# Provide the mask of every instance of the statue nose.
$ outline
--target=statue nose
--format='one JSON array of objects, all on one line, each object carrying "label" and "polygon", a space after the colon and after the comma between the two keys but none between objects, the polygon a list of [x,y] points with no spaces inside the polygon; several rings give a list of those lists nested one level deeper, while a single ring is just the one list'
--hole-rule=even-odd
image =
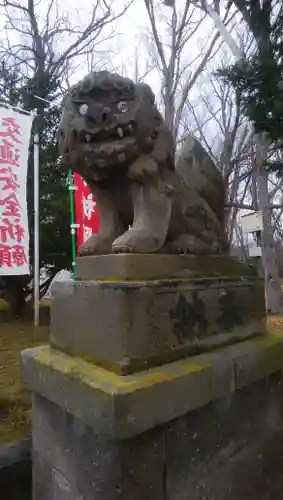
[{"label": "statue nose", "polygon": [[108,107],[104,107],[101,114],[101,122],[104,123],[105,123],[110,121],[112,117],[112,113],[110,108]]},{"label": "statue nose", "polygon": [[90,109],[88,113],[87,114],[87,119],[91,125],[102,125],[105,123],[110,122],[113,117],[111,110],[109,107],[101,107],[103,108]]}]

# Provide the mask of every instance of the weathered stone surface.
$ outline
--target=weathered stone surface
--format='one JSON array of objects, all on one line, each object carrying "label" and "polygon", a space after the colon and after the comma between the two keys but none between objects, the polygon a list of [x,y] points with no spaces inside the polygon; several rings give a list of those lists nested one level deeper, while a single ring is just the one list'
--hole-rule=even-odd
[{"label": "weathered stone surface", "polygon": [[[283,480],[279,473],[283,463],[282,386],[281,377],[276,376],[259,382],[218,401],[212,405],[177,419],[167,426],[166,483],[167,498],[171,499],[216,500],[249,500],[253,498],[268,499],[281,499],[279,484],[283,488]],[[271,478],[276,479],[273,487]],[[278,438],[281,442],[278,446]]]},{"label": "weathered stone surface", "polygon": [[[278,343],[275,336],[272,336],[266,339],[264,350],[261,348],[260,344],[255,343],[251,349],[251,344],[247,342],[247,345],[243,344],[241,354],[237,359],[236,384],[237,388],[241,388],[256,381],[265,373],[267,376],[273,372],[274,366],[279,366],[282,361],[282,356],[283,352]],[[229,349],[231,356],[238,351],[232,345]]]},{"label": "weathered stone surface", "polygon": [[273,375],[195,411],[182,416],[124,441],[110,439],[68,412],[37,394],[33,397],[34,500],[185,500],[189,499],[196,500],[281,500],[283,487],[282,466],[283,462],[282,384],[280,371]]},{"label": "weathered stone surface", "polygon": [[108,440],[76,418],[56,405],[36,394],[33,404],[34,425],[33,432],[34,460],[34,499],[39,500],[117,500],[122,498],[126,500],[163,500],[163,469],[165,458],[164,434],[160,429],[155,429],[130,440],[118,441]]},{"label": "weathered stone surface", "polygon": [[227,277],[237,277],[251,275],[256,273],[251,266],[247,266],[228,256],[221,256],[213,255],[204,257],[197,255],[175,255],[153,254],[110,254],[108,255],[97,255],[81,257],[77,259],[77,279],[83,281],[99,280],[131,281],[157,279],[182,278]]},{"label": "weathered stone surface", "polygon": [[[238,389],[265,378],[271,374],[282,370],[283,358],[283,336],[268,336],[260,340],[247,341],[231,347],[222,348],[217,352],[192,357],[149,370],[127,376],[118,375],[76,358],[54,351],[48,347],[24,351],[22,355],[22,376],[29,388],[47,398],[95,429],[97,433],[105,435],[110,439],[124,439],[143,432],[208,404],[222,397],[230,397]],[[244,360],[254,356],[254,370],[243,372]],[[271,343],[273,347],[271,356]]]},{"label": "weathered stone surface", "polygon": [[66,164],[81,175],[90,187],[95,197],[100,220],[98,233],[83,244],[80,250],[81,254],[140,253],[192,253],[211,254],[227,252],[224,222],[225,186],[220,171],[197,139],[193,137],[186,140],[181,153],[186,166],[186,183],[182,177],[183,167],[175,172],[174,159],[175,147],[172,135],[155,105],[155,96],[148,85],[134,82],[127,78],[104,71],[92,72],[71,88],[65,97],[60,125],[59,144]]},{"label": "weathered stone surface", "polygon": [[25,382],[33,392],[41,394],[47,399],[55,403],[96,429],[96,433],[105,434],[109,438],[123,439],[140,433],[155,426],[208,403],[211,399],[210,386],[212,365],[207,362],[176,362],[158,369],[154,369],[129,376],[119,376],[76,358],[54,351],[47,347],[23,351],[22,357],[22,376]]},{"label": "weathered stone surface", "polygon": [[219,345],[243,339],[266,332],[266,321],[264,309],[264,291],[261,280],[252,277],[232,278],[221,278],[194,279],[158,280],[130,282],[59,282],[54,289],[54,298],[51,308],[51,342],[53,346],[71,354],[80,356],[118,373],[131,373],[210,349]]}]

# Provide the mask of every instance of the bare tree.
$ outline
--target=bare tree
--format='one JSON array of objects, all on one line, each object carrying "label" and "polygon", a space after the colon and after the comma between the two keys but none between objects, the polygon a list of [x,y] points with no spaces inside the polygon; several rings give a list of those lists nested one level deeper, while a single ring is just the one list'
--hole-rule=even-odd
[{"label": "bare tree", "polygon": [[68,15],[63,12],[56,0],[47,0],[44,11],[39,3],[34,0],[0,0],[0,11],[4,16],[5,21],[4,30],[6,37],[0,44],[0,58],[15,69],[26,76],[30,82],[27,88],[25,106],[30,109],[38,108],[38,115],[36,123],[39,136],[41,136],[44,120],[44,98],[49,100],[50,82],[54,82],[54,86],[57,87],[57,95],[52,94],[52,101],[68,86],[72,71],[76,70],[81,56],[90,57],[92,51],[92,67],[94,67],[94,59],[101,64],[101,59],[103,55],[103,44],[115,35],[113,24],[125,13],[134,0],[129,0],[121,5],[119,11],[113,11],[114,0],[97,0],[93,3],[91,12],[86,24],[82,24],[79,18],[79,12],[76,12],[79,21],[73,24]]},{"label": "bare tree", "polygon": [[281,305],[281,289],[278,294],[279,272],[278,250],[273,240],[279,241],[283,237],[282,225],[283,203],[283,195],[282,191],[283,179],[267,172],[264,166],[264,159],[274,155],[273,149],[267,141],[264,147],[263,138],[254,135],[252,128],[241,112],[240,98],[233,90],[231,86],[218,79],[210,78],[209,85],[205,82],[198,98],[198,108],[193,102],[187,102],[185,107],[186,115],[185,129],[198,136],[202,143],[221,170],[225,181],[227,193],[226,202],[227,227],[230,244],[236,240],[242,249],[242,255],[245,255],[245,243],[242,236],[239,223],[239,216],[244,211],[261,211],[263,215],[263,224],[265,229],[262,233],[263,267],[267,289],[268,309],[274,312],[280,311]]},{"label": "bare tree", "polygon": [[[256,168],[258,187],[258,204],[263,216],[263,221],[262,242],[265,282],[267,293],[268,310],[277,313],[283,313],[283,298],[278,265],[275,252],[274,239],[272,227],[272,208],[268,188],[268,174],[265,167],[265,163],[271,147],[267,135],[263,133],[256,137]],[[270,38],[272,30],[272,25],[274,17],[273,12],[273,8],[281,5],[281,2],[274,2],[271,0],[247,2],[243,0],[234,0],[232,2],[241,14],[248,28],[254,37],[258,52],[260,58],[272,60],[273,56],[271,48],[271,42]],[[257,22],[261,18],[264,22]]]},{"label": "bare tree", "polygon": [[[264,267],[265,284],[267,292],[267,301],[269,310],[276,313],[282,313],[283,309],[283,298],[281,285],[280,281],[278,264],[276,260],[272,227],[272,209],[268,189],[268,176],[264,165],[267,158],[270,147],[266,134],[262,134],[256,137],[256,144],[255,167],[253,170],[252,180],[254,186],[253,191],[258,187],[258,206],[263,215],[263,220],[262,243]],[[270,28],[271,24],[273,1],[269,0],[262,2],[255,0],[251,2],[247,2],[244,0],[232,0],[228,6],[234,5],[241,14],[248,28],[252,34],[260,55],[264,58],[272,58],[270,47]],[[233,39],[229,39],[227,31],[219,19],[217,10],[220,4],[219,0],[214,0],[213,10],[205,0],[201,0],[200,2],[196,2],[204,12],[208,12],[218,26],[219,33],[222,33],[223,38],[238,58],[238,65],[244,59],[246,51],[241,51],[235,43]],[[264,29],[262,29],[262,23],[258,23],[259,16],[265,20],[264,25]],[[277,6],[281,3],[277,1]]]},{"label": "bare tree", "polygon": [[[52,158],[46,161],[44,154],[48,148],[48,136],[55,145],[55,126],[49,131],[44,127],[52,115],[55,124],[58,117],[58,110],[56,106],[51,106],[45,111],[44,99],[56,103],[56,98],[63,92],[60,83],[68,83],[70,74],[75,70],[81,56],[86,56],[91,51],[95,53],[96,62],[103,56],[103,45],[110,38],[114,36],[113,23],[125,13],[132,0],[127,3],[119,2],[118,11],[113,9],[113,2],[109,3],[105,0],[95,0],[92,4],[92,10],[86,24],[77,21],[73,23],[56,0],[48,0],[44,3],[33,0],[0,0],[0,13],[5,22],[3,32],[6,36],[0,43],[0,61],[22,76],[20,83],[21,91],[21,102],[27,109],[38,108],[38,114],[35,126],[40,137],[40,170],[41,180],[50,178],[50,172],[60,169],[60,180],[64,179],[64,175],[59,166],[53,147]],[[25,283],[18,276],[11,280],[9,276],[6,281],[6,287],[11,290],[24,292]],[[33,169],[29,169],[28,176],[28,191],[29,213],[32,212],[33,198],[31,189]],[[48,198],[44,194],[44,180],[41,184],[41,204]],[[44,211],[41,210],[41,218],[44,219]],[[39,101],[35,96],[41,97]],[[22,292],[19,297],[24,297]],[[33,230],[31,225],[31,235]]]},{"label": "bare tree", "polygon": [[[114,71],[118,72],[122,75],[124,75],[132,79],[135,83],[139,83],[144,81],[151,72],[153,71],[154,67],[153,61],[150,59],[146,53],[143,54],[138,44],[134,49],[133,54],[126,59],[122,61],[122,63],[117,66],[113,67]],[[113,65],[113,59],[112,61],[112,67]]]},{"label": "bare tree", "polygon": [[233,88],[221,79],[214,76],[206,77],[204,75],[202,85],[198,85],[198,96],[195,102],[187,100],[184,110],[184,136],[188,131],[198,137],[222,173],[225,185],[226,199],[226,224],[229,242],[231,244],[235,234],[239,205],[243,205],[247,198],[248,184],[250,176],[250,169],[249,165],[251,138],[251,128],[241,112],[239,96],[234,92]]},{"label": "bare tree", "polygon": [[101,56],[103,42],[114,36],[114,31],[110,29],[114,22],[126,12],[133,0],[123,4],[118,12],[113,11],[113,0],[110,4],[107,0],[95,0],[87,23],[83,25],[71,23],[69,16],[60,11],[59,4],[56,0],[48,0],[44,13],[41,4],[32,0],[1,0],[0,5],[0,12],[4,15],[5,23],[4,30],[6,37],[2,42],[0,48],[0,55],[13,65],[29,76],[39,73],[45,73],[57,79],[61,78],[65,73],[70,71],[70,64],[79,56],[86,55],[91,51],[95,52],[98,60]]},{"label": "bare tree", "polygon": [[[206,18],[206,14],[201,12],[194,7],[193,1],[184,1],[183,9],[179,12],[175,6],[164,13],[155,0],[144,0],[150,23],[149,47],[153,61],[161,76],[162,84],[161,92],[163,101],[165,122],[172,131],[175,139],[178,135],[185,103],[192,88],[204,69],[208,62],[213,57],[219,38],[219,32],[213,32],[206,40],[196,57],[188,61],[187,57],[189,50],[189,45],[193,40]],[[229,8],[225,14],[223,21],[228,26],[234,14],[229,15]]]}]

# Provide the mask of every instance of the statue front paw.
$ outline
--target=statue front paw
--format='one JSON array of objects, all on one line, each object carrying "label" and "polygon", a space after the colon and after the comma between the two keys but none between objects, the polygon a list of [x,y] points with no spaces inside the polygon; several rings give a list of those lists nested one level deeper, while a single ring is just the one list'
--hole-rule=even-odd
[{"label": "statue front paw", "polygon": [[79,255],[82,256],[94,255],[103,254],[103,255],[111,253],[111,250],[113,239],[111,238],[100,237],[99,235],[92,235],[79,249]]},{"label": "statue front paw", "polygon": [[160,239],[156,237],[151,234],[145,229],[140,229],[130,228],[127,232],[120,236],[113,242],[112,247],[112,251],[115,253],[153,253],[157,251],[163,243]]},{"label": "statue front paw", "polygon": [[164,253],[187,254],[195,254],[199,255],[216,254],[221,252],[221,244],[217,241],[206,241],[196,236],[189,234],[182,234],[177,237],[176,240],[167,243],[163,248]]}]

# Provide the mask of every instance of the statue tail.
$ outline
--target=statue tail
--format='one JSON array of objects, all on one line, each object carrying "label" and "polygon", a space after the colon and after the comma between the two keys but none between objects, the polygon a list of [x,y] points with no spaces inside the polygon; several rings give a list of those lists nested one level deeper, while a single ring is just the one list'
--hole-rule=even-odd
[{"label": "statue tail", "polygon": [[225,186],[221,173],[205,150],[200,143],[194,136],[190,135],[185,139],[176,163],[176,170],[181,176],[187,185],[194,189],[202,199],[204,199],[216,216],[219,221],[221,227],[223,228],[224,222]]}]

